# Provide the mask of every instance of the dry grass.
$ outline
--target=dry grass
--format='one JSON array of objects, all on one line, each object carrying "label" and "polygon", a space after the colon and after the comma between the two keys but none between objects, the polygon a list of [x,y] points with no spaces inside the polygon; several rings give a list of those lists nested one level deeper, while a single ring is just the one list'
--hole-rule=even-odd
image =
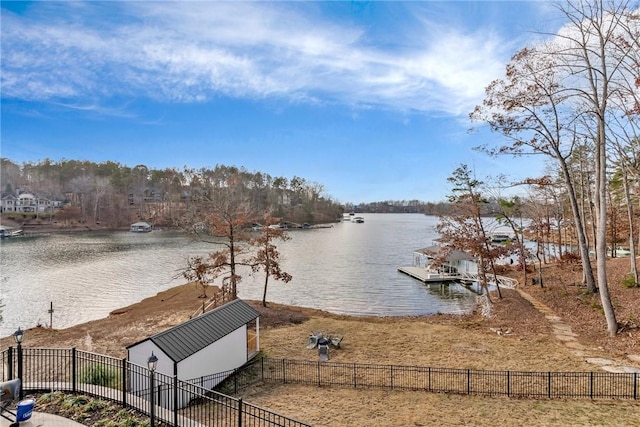
[{"label": "dry grass", "polygon": [[347,319],[313,316],[303,324],[262,330],[261,335],[261,348],[268,357],[318,361],[317,351],[306,349],[309,333],[315,331],[344,336],[340,349],[330,349],[330,362],[374,364],[385,364],[498,370],[557,371],[565,370],[578,371],[588,371],[592,367],[574,356],[551,335],[543,335],[526,337],[513,334],[509,336],[500,336],[490,329],[490,323],[485,324],[481,319],[453,324],[437,324],[435,319]]},{"label": "dry grass", "polygon": [[304,421],[316,426],[386,427],[409,426],[512,426],[516,425],[531,426],[629,426],[638,425],[638,413],[640,406],[637,402],[621,401],[553,400],[521,400],[506,398],[440,394],[418,392],[375,390],[358,390],[342,388],[314,387],[291,385],[258,386],[241,394],[246,401]]}]

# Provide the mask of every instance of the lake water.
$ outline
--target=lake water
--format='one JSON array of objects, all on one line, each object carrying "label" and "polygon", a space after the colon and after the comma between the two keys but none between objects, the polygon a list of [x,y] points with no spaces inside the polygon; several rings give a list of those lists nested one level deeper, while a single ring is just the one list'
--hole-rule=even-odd
[{"label": "lake water", "polygon": [[[210,244],[194,241],[182,234],[170,231],[156,231],[149,233],[133,233],[129,232],[52,234],[1,240],[0,246],[0,295],[3,320],[0,324],[0,336],[11,335],[19,326],[24,329],[38,324],[50,326],[48,310],[53,302],[53,328],[62,328],[105,317],[115,309],[135,303],[169,288],[185,283],[179,272],[184,267],[189,256],[207,254],[219,248]],[[397,271],[397,267],[413,265],[413,250],[431,245],[437,236],[435,229],[437,218],[418,214],[360,214],[366,221],[362,224],[347,222],[336,223],[330,228],[289,231],[291,240],[277,244],[282,255],[282,268],[294,277],[287,285],[270,279],[267,301],[316,308],[339,314],[359,315],[400,316],[440,313],[460,313],[469,311],[475,305],[475,295],[461,286],[426,285]],[[245,273],[238,287],[240,298],[261,300],[262,296],[263,276],[251,276]]]}]

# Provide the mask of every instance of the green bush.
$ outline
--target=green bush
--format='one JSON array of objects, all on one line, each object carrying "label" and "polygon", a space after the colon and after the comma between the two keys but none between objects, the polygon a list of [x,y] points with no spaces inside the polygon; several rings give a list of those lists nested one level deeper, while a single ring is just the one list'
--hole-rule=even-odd
[{"label": "green bush", "polygon": [[110,387],[113,388],[120,388],[120,372],[115,368],[100,364],[96,364],[86,368],[80,373],[79,378],[80,382],[90,384]]},{"label": "green bush", "polygon": [[633,275],[631,274],[630,274],[622,280],[622,285],[628,288],[635,288],[640,287],[640,283],[639,285],[634,279]]}]

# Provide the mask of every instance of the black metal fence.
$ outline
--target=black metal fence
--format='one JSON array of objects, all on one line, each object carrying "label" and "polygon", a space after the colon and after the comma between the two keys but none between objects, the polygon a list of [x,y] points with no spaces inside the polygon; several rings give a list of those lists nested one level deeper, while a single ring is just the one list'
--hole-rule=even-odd
[{"label": "black metal fence", "polygon": [[226,381],[235,386],[237,390],[228,389],[232,393],[243,387],[256,381],[329,386],[345,386],[357,388],[377,388],[450,393],[516,397],[521,398],[578,398],[601,399],[638,399],[640,375],[636,373],[586,372],[552,372],[492,371],[409,366],[338,363],[263,358],[245,366],[237,372],[238,380],[232,376]]},{"label": "black metal fence", "polygon": [[153,377],[147,368],[120,359],[73,349],[37,348],[10,348],[0,352],[0,380],[4,381],[21,376],[24,390],[30,392],[44,392],[58,390],[86,394],[108,399],[150,415],[153,401],[154,416],[168,426],[272,426],[301,427],[309,425],[246,402],[230,395],[256,383],[270,382],[324,386],[391,389],[528,398],[638,399],[640,377],[639,373],[491,371],[410,366],[357,364],[261,358],[235,370],[184,381],[156,372]]},{"label": "black metal fence", "polygon": [[[308,427],[308,424],[286,417],[215,390],[197,385],[202,379],[184,381],[156,372],[152,374],[146,367],[133,364],[126,360],[73,349],[10,347],[0,353],[0,381],[21,377],[24,392],[35,392],[65,391],[89,395],[111,400],[149,415],[154,414],[155,419],[165,426],[196,427],[207,426]],[[225,385],[248,376],[237,370],[226,374],[236,378],[226,379],[223,373],[218,379]],[[241,385],[246,388],[246,381]]]}]

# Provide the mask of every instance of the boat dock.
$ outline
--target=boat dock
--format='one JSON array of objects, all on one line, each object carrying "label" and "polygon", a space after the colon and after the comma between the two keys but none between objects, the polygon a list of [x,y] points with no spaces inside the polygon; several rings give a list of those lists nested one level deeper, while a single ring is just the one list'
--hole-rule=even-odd
[{"label": "boat dock", "polygon": [[[440,273],[432,271],[423,267],[399,267],[398,271],[408,275],[415,279],[419,280],[425,283],[441,282],[442,283],[451,282],[455,281],[466,285],[478,282],[479,279],[477,273],[468,273],[452,274]],[[504,288],[514,289],[517,285],[517,280],[503,276],[487,274],[488,285],[498,285]]]},{"label": "boat dock", "polygon": [[429,270],[423,267],[399,267],[398,271],[408,275],[412,277],[425,283],[436,282],[443,282],[460,281],[461,279],[460,274],[444,274],[432,271]]}]

